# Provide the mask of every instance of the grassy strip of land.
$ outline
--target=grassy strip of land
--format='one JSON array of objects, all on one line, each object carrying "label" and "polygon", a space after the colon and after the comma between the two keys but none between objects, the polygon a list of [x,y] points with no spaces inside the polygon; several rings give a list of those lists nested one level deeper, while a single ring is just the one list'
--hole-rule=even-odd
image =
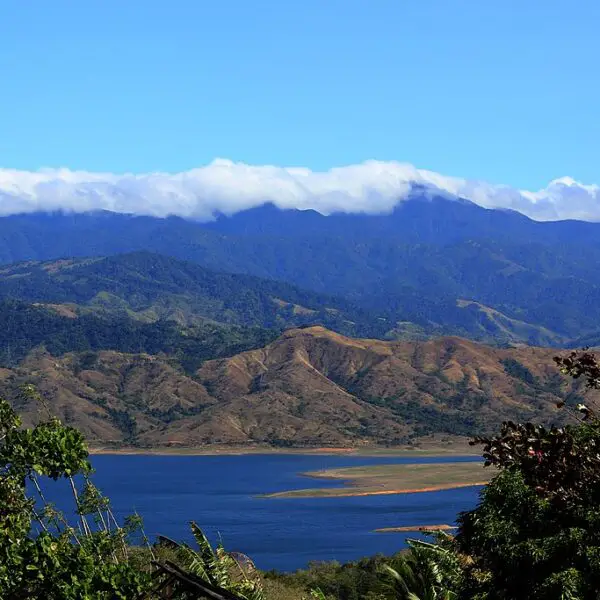
[{"label": "grassy strip of land", "polygon": [[456,526],[452,526],[447,524],[442,524],[440,525],[432,525],[410,526],[391,527],[374,529],[374,531],[378,533],[387,533],[410,532],[438,531],[451,531],[456,529]]},{"label": "grassy strip of land", "polygon": [[266,494],[268,498],[333,497],[362,496],[400,494],[436,491],[455,488],[485,485],[494,473],[489,469],[484,469],[481,462],[453,462],[453,463],[377,465],[335,469],[306,473],[304,475],[315,478],[342,480],[347,485],[337,488],[315,488],[295,490]]}]

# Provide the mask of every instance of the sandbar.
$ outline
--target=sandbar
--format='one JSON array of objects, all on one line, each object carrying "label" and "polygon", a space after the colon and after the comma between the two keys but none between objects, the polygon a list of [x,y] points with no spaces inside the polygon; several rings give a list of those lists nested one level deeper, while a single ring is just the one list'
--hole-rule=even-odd
[{"label": "sandbar", "polygon": [[446,524],[442,524],[438,525],[432,525],[410,526],[391,527],[374,529],[374,532],[379,533],[387,533],[410,532],[438,531],[451,531],[457,529],[457,527]]},{"label": "sandbar", "polygon": [[374,496],[431,492],[462,488],[485,486],[494,473],[493,469],[485,469],[480,461],[465,462],[422,463],[375,465],[337,469],[306,473],[302,474],[308,477],[315,478],[340,480],[344,485],[340,487],[309,488],[271,493],[263,496],[270,498],[312,498]]}]

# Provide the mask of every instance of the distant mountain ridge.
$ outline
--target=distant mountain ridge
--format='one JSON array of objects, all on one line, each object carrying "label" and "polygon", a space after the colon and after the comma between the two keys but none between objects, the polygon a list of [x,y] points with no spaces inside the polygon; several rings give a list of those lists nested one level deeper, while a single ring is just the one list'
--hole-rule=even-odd
[{"label": "distant mountain ridge", "polygon": [[21,212],[64,210],[114,210],[118,212],[163,217],[170,215],[207,220],[220,211],[229,214],[270,202],[281,208],[316,209],[325,214],[348,212],[383,214],[401,202],[416,196],[438,195],[451,200],[466,198],[483,207],[515,210],[541,221],[572,218],[594,221],[600,220],[598,205],[600,186],[581,183],[568,176],[553,180],[543,189],[529,190],[440,174],[405,163],[372,160],[318,172],[309,169],[251,165],[218,158],[212,163],[179,173],[158,172],[134,174],[99,173],[47,168],[32,172],[0,168],[0,214],[17,214]]},{"label": "distant mountain ridge", "polygon": [[329,236],[350,235],[363,238],[392,237],[406,243],[446,244],[469,239],[491,239],[499,241],[521,241],[528,239],[544,238],[546,243],[568,243],[576,239],[580,242],[598,244],[599,223],[572,220],[558,221],[535,221],[514,210],[504,209],[488,209],[462,198],[428,194],[414,194],[385,214],[372,214],[345,212],[335,212],[325,216],[315,210],[280,209],[271,203],[238,212],[230,216],[219,214],[215,220],[202,223],[203,228],[228,235],[306,236],[325,235]]},{"label": "distant mountain ridge", "polygon": [[0,218],[0,262],[114,255],[143,250],[193,262],[212,270],[276,280],[329,297],[343,298],[347,304],[386,321],[385,335],[416,337],[454,334],[482,341],[504,344],[567,345],[596,333],[600,320],[600,224],[574,221],[536,222],[512,211],[484,209],[468,201],[459,202],[441,197],[423,196],[402,202],[388,215],[334,214],[326,217],[314,211],[281,210],[269,204],[203,224],[173,217],[162,219],[109,213],[81,214],[33,214]]}]

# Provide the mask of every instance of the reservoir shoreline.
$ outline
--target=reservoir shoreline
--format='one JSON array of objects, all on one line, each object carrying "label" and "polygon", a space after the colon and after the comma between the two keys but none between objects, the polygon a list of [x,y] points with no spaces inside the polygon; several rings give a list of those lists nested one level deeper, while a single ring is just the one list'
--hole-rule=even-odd
[{"label": "reservoir shoreline", "polygon": [[248,447],[244,448],[228,446],[222,447],[207,446],[203,447],[177,448],[147,448],[125,447],[121,448],[99,447],[89,447],[89,455],[106,455],[185,456],[233,456],[256,455],[299,455],[365,457],[395,458],[400,457],[475,457],[480,456],[479,452],[474,452],[469,446],[460,444],[449,446],[435,446],[424,448],[405,447],[393,448],[378,447],[350,448],[294,448]]},{"label": "reservoir shoreline", "polygon": [[[479,481],[481,482],[445,484],[434,486],[421,487],[405,489],[378,490],[362,491],[351,491],[344,488],[340,490],[333,488],[335,493],[320,493],[321,490],[315,490],[284,492],[275,493],[262,495],[263,498],[331,498],[358,497],[411,494],[444,491],[465,488],[486,486],[489,481]],[[328,492],[332,490],[324,488]]]}]

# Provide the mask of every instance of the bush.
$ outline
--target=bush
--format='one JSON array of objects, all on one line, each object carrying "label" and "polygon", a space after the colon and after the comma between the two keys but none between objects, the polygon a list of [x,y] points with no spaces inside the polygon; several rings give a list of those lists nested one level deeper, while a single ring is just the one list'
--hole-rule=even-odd
[{"label": "bush", "polygon": [[[85,598],[135,598],[150,587],[149,571],[135,569],[128,561],[128,539],[142,525],[135,516],[121,528],[115,521],[107,501],[88,479],[91,472],[85,440],[77,430],[63,425],[56,418],[50,418],[31,429],[22,429],[20,420],[6,401],[0,399],[0,598],[62,600]],[[55,481],[61,480],[70,485],[79,520],[76,527],[44,499],[40,478],[48,478]],[[78,475],[85,483],[78,491],[75,479]],[[38,497],[29,495],[28,481]],[[35,394],[33,388],[27,388],[24,393]]]}]

